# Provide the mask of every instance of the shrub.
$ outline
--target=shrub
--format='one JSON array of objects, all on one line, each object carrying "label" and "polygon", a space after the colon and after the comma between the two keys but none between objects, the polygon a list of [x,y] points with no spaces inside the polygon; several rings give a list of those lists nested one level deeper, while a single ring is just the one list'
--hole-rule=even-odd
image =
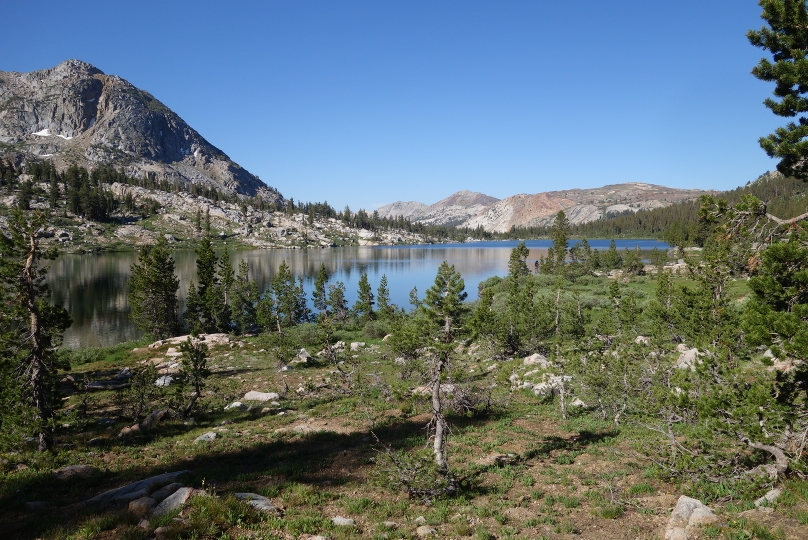
[{"label": "shrub", "polygon": [[371,321],[364,325],[363,333],[367,338],[374,339],[380,339],[389,334],[390,332],[390,325],[388,321],[375,320],[377,321]]}]

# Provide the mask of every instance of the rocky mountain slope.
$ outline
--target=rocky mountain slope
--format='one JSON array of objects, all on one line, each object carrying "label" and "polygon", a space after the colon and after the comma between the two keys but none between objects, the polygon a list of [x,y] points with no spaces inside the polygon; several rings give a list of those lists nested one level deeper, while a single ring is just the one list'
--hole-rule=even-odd
[{"label": "rocky mountain slope", "polygon": [[[685,190],[645,183],[632,182],[587,189],[576,189],[546,192],[531,195],[521,194],[500,200],[483,194],[461,191],[431,206],[413,202],[405,203],[397,202],[377,209],[380,216],[389,217],[400,215],[417,222],[459,225],[472,228],[482,227],[486,231],[505,232],[514,227],[546,226],[551,224],[559,210],[564,210],[572,224],[585,223],[610,215],[662,207],[681,201],[693,199],[710,192],[696,189]],[[409,210],[408,214],[400,210]]]},{"label": "rocky mountain slope", "polygon": [[208,142],[176,114],[147,92],[139,89],[120,77],[106,74],[89,64],[76,60],[68,60],[53,68],[26,73],[0,71],[0,151],[21,155],[25,158],[39,158],[51,160],[60,169],[74,162],[91,169],[100,164],[123,168],[128,175],[140,178],[147,175],[158,181],[165,180],[172,185],[189,183],[204,184],[224,191],[250,195],[260,194],[268,201],[284,200],[279,193],[230,159],[226,154]]},{"label": "rocky mountain slope", "polygon": [[[340,246],[365,246],[433,243],[437,240],[426,235],[400,229],[368,230],[349,226],[341,220],[319,216],[312,220],[303,212],[290,213],[271,210],[263,210],[237,202],[217,201],[184,192],[170,192],[117,183],[108,186],[109,191],[121,200],[130,195],[138,205],[150,201],[159,209],[157,213],[144,218],[134,213],[119,211],[113,220],[106,222],[97,222],[69,213],[56,212],[41,234],[43,245],[58,245],[63,252],[78,252],[112,250],[127,250],[133,247],[155,243],[159,236],[163,236],[176,248],[193,248],[206,233],[200,221],[209,219],[211,235],[231,245],[264,248],[316,249]],[[17,195],[0,192],[0,210],[16,207]],[[30,203],[32,209],[48,209],[49,203],[46,195],[35,195]],[[7,217],[0,211],[0,234],[7,229]],[[43,183],[35,187],[44,194],[48,184]],[[22,180],[29,180],[26,174]]]},{"label": "rocky mountain slope", "polygon": [[438,202],[428,206],[418,202],[398,202],[383,206],[377,210],[381,217],[391,217],[402,216],[413,221],[437,225],[457,225],[463,223],[484,211],[500,200],[478,192],[464,190],[455,193],[448,197]]}]

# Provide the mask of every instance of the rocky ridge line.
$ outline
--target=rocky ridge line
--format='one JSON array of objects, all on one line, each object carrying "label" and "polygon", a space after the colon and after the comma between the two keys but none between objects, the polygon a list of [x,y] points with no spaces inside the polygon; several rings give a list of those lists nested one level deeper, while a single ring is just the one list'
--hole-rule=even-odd
[{"label": "rocky ridge line", "polygon": [[646,183],[630,182],[586,189],[576,189],[516,195],[501,200],[479,193],[461,191],[431,206],[415,202],[398,202],[383,206],[376,211],[382,217],[395,217],[400,215],[412,221],[433,224],[450,224],[474,229],[480,227],[489,232],[506,232],[513,227],[550,226],[559,210],[564,210],[571,224],[587,223],[612,215],[669,206],[678,202],[695,199],[704,194],[714,192],[695,189],[679,189]]},{"label": "rocky ridge line", "polygon": [[75,164],[91,169],[101,164],[124,170],[128,176],[140,178],[146,176],[158,181],[164,180],[172,184],[202,184],[228,192],[252,196],[259,194],[269,202],[284,200],[280,193],[234,162],[223,152],[211,144],[170,109],[146,91],[137,88],[121,77],[106,74],[90,64],[77,60],[67,60],[52,68],[26,73],[0,71],[0,150],[28,159],[49,160],[59,169]]}]

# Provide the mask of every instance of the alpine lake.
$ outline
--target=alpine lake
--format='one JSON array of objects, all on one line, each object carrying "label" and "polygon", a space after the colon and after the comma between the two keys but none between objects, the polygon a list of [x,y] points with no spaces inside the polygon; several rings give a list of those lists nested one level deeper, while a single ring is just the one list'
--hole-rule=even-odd
[{"label": "alpine lake", "polygon": [[[349,305],[355,303],[360,276],[367,272],[374,294],[383,275],[387,276],[392,303],[409,309],[410,292],[416,287],[420,299],[432,284],[440,264],[445,260],[454,265],[464,278],[469,300],[477,299],[477,284],[493,276],[505,276],[511,251],[519,242],[515,240],[449,244],[361,247],[346,247],[322,249],[228,249],[228,254],[235,270],[243,259],[249,264],[250,278],[263,291],[269,284],[282,261],[286,261],[294,275],[303,279],[304,287],[310,299],[315,275],[323,263],[331,275],[329,283],[341,281],[345,284]],[[137,252],[90,254],[65,254],[50,263],[47,278],[55,305],[66,307],[73,319],[73,324],[65,333],[63,346],[69,348],[102,347],[140,338],[142,334],[129,322],[128,285],[132,264],[137,262]],[[197,282],[194,250],[178,250],[173,253],[176,273],[180,281],[178,296],[182,314],[189,284]],[[668,244],[654,240],[616,240],[618,250],[639,248],[645,260],[654,248],[668,250]],[[530,240],[525,242],[530,251],[527,261],[531,269],[539,257],[546,256],[551,240]],[[604,253],[609,247],[610,240],[588,240],[591,247]]]}]

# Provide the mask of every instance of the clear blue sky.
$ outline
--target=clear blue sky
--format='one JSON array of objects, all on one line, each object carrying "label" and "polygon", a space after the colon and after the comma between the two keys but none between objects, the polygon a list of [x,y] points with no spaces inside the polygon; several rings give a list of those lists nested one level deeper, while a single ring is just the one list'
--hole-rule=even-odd
[{"label": "clear blue sky", "polygon": [[3,24],[0,71],[29,71],[47,68],[71,57],[84,60],[153,94],[237,162],[294,200],[327,201],[338,208],[371,209],[398,199],[433,203],[463,188],[502,198],[510,195],[636,181],[691,188],[730,189],[776,167],[756,141],[784,122],[761,105],[774,86],[756,80],[748,73],[765,52],[748,44],[744,32],[763,25],[755,0],[580,0],[575,2],[498,0],[230,1],[140,0],[136,2],[4,0],[0,5]]}]

